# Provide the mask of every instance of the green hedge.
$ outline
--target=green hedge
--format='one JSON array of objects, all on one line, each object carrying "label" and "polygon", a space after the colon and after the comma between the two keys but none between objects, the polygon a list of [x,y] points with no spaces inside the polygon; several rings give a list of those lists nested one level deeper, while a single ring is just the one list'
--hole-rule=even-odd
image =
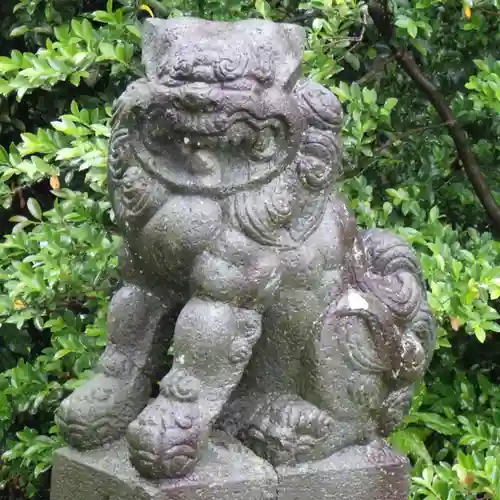
[{"label": "green hedge", "polygon": [[[142,73],[139,50],[141,18],[152,15],[163,17],[189,14],[214,19],[261,17],[302,23],[308,30],[308,47],[304,63],[306,73],[334,90],[348,112],[344,130],[348,176],[342,183],[361,225],[387,227],[402,234],[419,252],[429,288],[429,300],[439,323],[439,350],[404,427],[391,437],[414,461],[412,499],[451,499],[500,498],[500,431],[499,344],[500,243],[492,237],[492,225],[470,184],[462,158],[449,133],[450,125],[458,124],[483,171],[492,196],[499,200],[500,114],[499,8],[496,0],[484,0],[476,5],[434,0],[395,0],[391,5],[392,39],[374,22],[373,5],[353,0],[269,1],[164,1],[44,0],[3,1],[0,10],[0,222],[3,237],[0,246],[0,498],[46,498],[52,452],[63,443],[53,423],[54,411],[63,397],[89,375],[106,341],[106,311],[111,293],[117,285],[116,259],[119,242],[106,192],[106,156],[111,103],[129,81]],[[439,97],[450,105],[454,123],[444,122],[416,82],[403,71],[400,54],[412,55],[419,71],[435,86]]]}]

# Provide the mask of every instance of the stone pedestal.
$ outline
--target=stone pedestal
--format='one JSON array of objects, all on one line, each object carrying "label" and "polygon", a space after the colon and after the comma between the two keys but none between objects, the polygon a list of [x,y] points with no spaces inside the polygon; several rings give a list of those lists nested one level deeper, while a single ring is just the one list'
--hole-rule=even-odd
[{"label": "stone pedestal", "polygon": [[97,450],[81,453],[70,448],[64,448],[56,453],[53,470],[51,490],[51,500],[275,500],[277,486],[276,475],[272,467],[238,442],[225,435],[214,435],[208,450],[194,473],[186,478],[156,482],[146,480],[138,474],[128,461],[128,451],[124,441],[119,441]]},{"label": "stone pedestal", "polygon": [[58,451],[55,456],[52,479],[51,500],[380,500],[407,500],[409,478],[407,460],[396,454],[383,443],[376,447],[353,447],[328,459],[295,467],[280,467],[275,470],[268,464],[239,443],[228,436],[220,434],[214,436],[209,449],[193,475],[182,479],[153,482],[142,479],[129,463],[126,445],[122,440],[97,450],[82,453],[68,447]]},{"label": "stone pedestal", "polygon": [[324,460],[306,463],[293,467],[278,467],[276,471],[278,476],[278,494],[277,499],[282,500],[408,500],[410,478],[408,460],[403,456],[396,454],[384,441],[372,445],[351,447]]}]

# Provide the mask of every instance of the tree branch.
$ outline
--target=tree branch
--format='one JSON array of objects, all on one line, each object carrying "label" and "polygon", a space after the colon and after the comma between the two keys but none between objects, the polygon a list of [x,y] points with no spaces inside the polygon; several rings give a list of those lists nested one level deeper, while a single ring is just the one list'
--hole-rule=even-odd
[{"label": "tree branch", "polygon": [[369,4],[369,13],[378,31],[390,48],[400,66],[432,104],[441,119],[446,125],[455,145],[459,159],[478,198],[496,229],[500,231],[500,206],[494,198],[486,183],[485,179],[477,162],[468,141],[467,135],[455,118],[443,95],[439,91],[424,75],[410,52],[399,48],[393,43],[394,29],[391,14],[387,8],[379,4],[376,0],[372,0]]}]

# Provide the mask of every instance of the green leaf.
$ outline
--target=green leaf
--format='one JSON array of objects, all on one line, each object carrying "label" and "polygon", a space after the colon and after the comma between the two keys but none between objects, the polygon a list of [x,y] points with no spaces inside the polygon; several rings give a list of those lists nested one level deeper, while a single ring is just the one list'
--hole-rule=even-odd
[{"label": "green leaf", "polygon": [[410,428],[394,432],[391,436],[391,444],[398,448],[407,455],[424,460],[427,464],[431,465],[433,461],[431,456],[423,440],[414,429]]},{"label": "green leaf", "polygon": [[113,45],[109,43],[103,42],[99,44],[99,46],[100,52],[108,59],[117,59],[116,55],[115,54],[115,49]]},{"label": "green leaf", "polygon": [[256,11],[260,14],[263,19],[269,19],[271,8],[269,4],[266,0],[255,0],[255,7]]},{"label": "green leaf", "polygon": [[334,92],[340,100],[342,102],[349,100],[350,96],[350,89],[348,85],[344,82],[340,82],[339,86],[335,86],[331,88],[332,92]]},{"label": "green leaf", "polygon": [[414,21],[406,16],[401,16],[395,21],[395,25],[406,30],[411,37],[414,38],[416,37],[418,32],[418,28]]},{"label": "green leaf", "polygon": [[54,360],[58,360],[74,352],[73,349],[67,348],[57,351],[54,355]]},{"label": "green leaf", "polygon": [[58,169],[53,166],[49,164],[44,160],[36,156],[33,156],[32,159],[35,165],[38,172],[51,175],[55,175],[58,174]]},{"label": "green leaf", "polygon": [[365,87],[362,91],[363,101],[367,104],[375,104],[377,100],[377,92],[373,89],[369,89]]},{"label": "green leaf", "polygon": [[345,61],[351,66],[354,70],[359,71],[361,64],[358,56],[351,52],[347,52],[344,56]]},{"label": "green leaf", "polygon": [[54,33],[57,40],[62,42],[66,42],[69,36],[69,30],[67,25],[63,25],[61,26],[54,26]]},{"label": "green leaf", "polygon": [[412,21],[411,20],[408,24],[407,29],[408,32],[411,37],[414,38],[417,36],[418,32],[418,28],[416,24]]},{"label": "green leaf", "polygon": [[393,109],[397,104],[399,99],[392,97],[386,100],[384,104],[384,108],[389,111]]},{"label": "green leaf", "polygon": [[414,412],[408,417],[408,421],[413,422],[417,422],[421,423],[430,428],[442,434],[447,435],[456,435],[461,434],[456,424],[453,420],[447,419],[438,414],[434,413],[426,412]]},{"label": "green leaf", "polygon": [[396,19],[395,24],[397,26],[406,29],[411,21],[408,17],[404,16],[401,16]]},{"label": "green leaf", "polygon": [[12,92],[13,88],[12,87],[8,82],[7,80],[3,79],[0,78],[0,94],[5,96]]},{"label": "green leaf", "polygon": [[435,207],[432,207],[429,213],[429,222],[434,223],[438,220],[439,214],[439,210],[437,206],[433,206]]},{"label": "green leaf", "polygon": [[74,18],[71,21],[71,28],[74,33],[80,38],[84,39],[86,37],[84,37],[80,21]]},{"label": "green leaf", "polygon": [[480,343],[484,343],[486,339],[486,332],[483,328],[478,325],[476,325],[473,329],[476,337]]},{"label": "green leaf", "polygon": [[127,25],[126,28],[129,32],[133,34],[137,39],[141,39],[141,33],[138,27],[134,25]]},{"label": "green leaf", "polygon": [[13,38],[21,36],[28,32],[29,32],[30,29],[29,26],[22,25],[11,30],[9,36]]},{"label": "green leaf", "polygon": [[117,59],[122,63],[126,63],[126,52],[125,48],[123,44],[118,44],[115,49],[115,54]]},{"label": "green leaf", "polygon": [[19,68],[19,66],[16,62],[9,58],[4,56],[0,56],[0,73],[6,73],[20,69]]},{"label": "green leaf", "polygon": [[43,216],[41,208],[38,202],[35,198],[32,197],[28,199],[27,203],[27,207],[32,216],[36,218],[38,220],[42,220]]},{"label": "green leaf", "polygon": [[94,38],[94,32],[91,24],[89,20],[85,18],[82,22],[81,26],[82,34],[83,38],[88,42],[91,42]]},{"label": "green leaf", "polygon": [[414,38],[411,42],[414,47],[424,56],[428,54],[428,49],[426,45],[424,40],[416,38]]}]

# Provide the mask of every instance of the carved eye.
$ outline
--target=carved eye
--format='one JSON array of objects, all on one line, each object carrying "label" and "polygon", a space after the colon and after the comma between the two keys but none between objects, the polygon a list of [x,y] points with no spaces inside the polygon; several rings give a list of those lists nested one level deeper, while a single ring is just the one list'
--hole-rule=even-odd
[{"label": "carved eye", "polygon": [[303,147],[301,152],[305,156],[311,157],[317,159],[327,162],[331,162],[333,160],[331,152],[323,145],[319,143],[314,143],[306,143]]},{"label": "carved eye", "polygon": [[259,131],[252,145],[251,155],[257,159],[261,160],[270,158],[276,153],[278,146],[276,142],[276,131],[270,127],[266,127]]},{"label": "carved eye", "polygon": [[173,74],[174,78],[182,79],[187,78],[192,74],[193,70],[193,66],[192,62],[184,59],[180,59],[175,62],[173,69]]}]

